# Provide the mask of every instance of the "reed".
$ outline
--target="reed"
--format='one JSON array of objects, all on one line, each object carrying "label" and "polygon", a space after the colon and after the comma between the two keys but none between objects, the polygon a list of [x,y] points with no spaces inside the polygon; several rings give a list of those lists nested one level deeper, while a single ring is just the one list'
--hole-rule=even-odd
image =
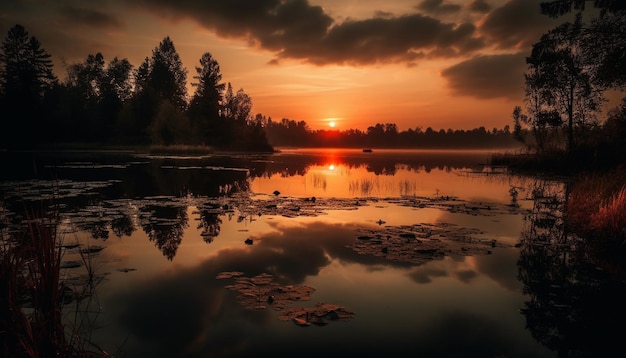
[{"label": "reed", "polygon": [[59,277],[61,256],[55,226],[51,222],[27,212],[26,219],[27,226],[12,237],[2,237],[2,283],[7,293],[2,303],[3,352],[11,356],[39,357],[44,356],[67,356],[68,348],[65,339],[61,307],[59,300]]},{"label": "reed", "polygon": [[617,169],[607,173],[586,175],[574,181],[567,201],[566,222],[571,231],[585,240],[589,258],[597,264],[626,277],[626,265],[624,258],[626,251],[626,169]]},{"label": "reed", "polygon": [[58,219],[54,213],[38,213],[31,211],[26,213],[25,220],[26,225],[14,231],[10,231],[7,227],[0,230],[0,281],[4,294],[0,296],[0,349],[3,357],[94,357],[100,355],[98,352],[85,350],[85,341],[73,338],[68,339],[67,331],[72,331],[71,323],[65,324],[63,311],[64,299],[63,284],[60,277],[63,252],[63,239],[57,229]]},{"label": "reed", "polygon": [[590,226],[594,231],[608,235],[623,241],[626,237],[626,183],[619,191],[607,199],[602,201],[598,207],[598,210],[591,215]]},{"label": "reed", "polygon": [[620,169],[609,172],[589,174],[578,178],[573,181],[567,204],[567,216],[569,228],[583,237],[600,235],[618,238],[624,236],[624,228],[626,224],[624,210],[626,202],[626,169]]}]

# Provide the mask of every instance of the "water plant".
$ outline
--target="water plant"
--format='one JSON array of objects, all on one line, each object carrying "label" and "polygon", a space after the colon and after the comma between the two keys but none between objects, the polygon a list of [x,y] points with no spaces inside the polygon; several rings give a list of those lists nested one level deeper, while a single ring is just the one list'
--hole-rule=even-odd
[{"label": "water plant", "polygon": [[582,176],[573,181],[567,202],[567,224],[569,229],[579,236],[585,239],[590,259],[601,265],[617,269],[616,264],[621,267],[620,271],[626,276],[626,266],[622,257],[626,252],[626,183],[626,169],[621,168],[604,173],[595,173]]},{"label": "water plant", "polygon": [[107,356],[107,353],[76,334],[76,321],[69,321],[64,318],[64,307],[68,302],[77,301],[73,290],[61,280],[62,259],[66,246],[57,225],[59,221],[55,211],[41,211],[27,210],[22,224],[15,228],[11,225],[3,225],[0,229],[0,281],[4,294],[0,296],[0,349],[3,357],[82,357]]}]

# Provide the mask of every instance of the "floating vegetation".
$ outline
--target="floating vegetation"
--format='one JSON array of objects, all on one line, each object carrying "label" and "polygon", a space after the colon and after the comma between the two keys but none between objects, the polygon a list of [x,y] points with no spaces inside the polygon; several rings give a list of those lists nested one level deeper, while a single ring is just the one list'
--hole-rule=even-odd
[{"label": "floating vegetation", "polygon": [[475,236],[483,234],[480,230],[464,228],[449,223],[429,224],[423,223],[409,226],[387,227],[379,229],[361,229],[362,233],[349,247],[358,253],[382,257],[388,260],[414,264],[421,264],[452,255],[466,256],[491,254],[491,249],[498,247],[509,247],[493,239],[483,239]]},{"label": "floating vegetation", "polygon": [[266,273],[262,273],[251,278],[242,276],[240,272],[222,272],[215,277],[218,279],[237,277],[234,284],[224,286],[228,289],[238,292],[237,298],[244,307],[250,309],[265,309],[268,305],[278,310],[284,309],[289,304],[298,301],[306,301],[310,300],[310,295],[316,290],[312,287],[308,286],[292,285],[282,286],[273,281],[275,276]]},{"label": "floating vegetation", "polygon": [[356,210],[361,206],[367,206],[367,199],[361,199],[357,200],[353,199],[329,198],[309,198],[311,197],[299,198],[287,197],[276,195],[251,195],[247,192],[239,195],[234,195],[224,199],[228,201],[228,207],[237,209],[242,217],[251,217],[268,215],[288,217],[291,218],[304,216],[307,217],[316,217],[322,215],[327,215],[327,210]]},{"label": "floating vegetation", "polygon": [[216,279],[228,279],[234,277],[241,276],[245,273],[236,271],[233,271],[229,272],[222,272],[217,274]]},{"label": "floating vegetation", "polygon": [[47,168],[55,168],[62,169],[60,168],[69,169],[124,169],[128,168],[131,164],[101,164],[90,162],[69,162],[63,165],[45,166]]},{"label": "floating vegetation", "polygon": [[16,182],[0,182],[0,191],[4,194],[6,198],[12,197],[27,201],[36,201],[69,198],[73,198],[85,195],[93,195],[97,189],[105,188],[118,182],[114,180],[106,181],[99,181],[81,182],[61,179],[52,181],[40,180],[33,179]]},{"label": "floating vegetation", "polygon": [[407,196],[394,199],[387,199],[388,203],[415,208],[433,208],[447,211],[453,213],[465,214],[475,216],[493,216],[505,214],[529,214],[530,210],[506,204],[483,202],[474,202],[461,200],[457,198],[449,196],[437,196],[433,198],[425,197],[420,197]]},{"label": "floating vegetation", "polygon": [[290,320],[299,326],[308,326],[312,324],[320,326],[324,326],[333,321],[349,319],[354,317],[355,313],[341,306],[319,302],[315,307],[297,307],[284,310],[278,318],[281,320],[286,321]]},{"label": "floating vegetation", "polygon": [[282,312],[278,318],[283,321],[292,321],[300,326],[306,326],[313,324],[322,326],[334,321],[352,318],[355,314],[347,309],[333,304],[317,303],[315,307],[304,307],[286,308],[287,305],[300,301],[309,301],[315,288],[304,285],[290,285],[282,286],[275,282],[272,274],[262,273],[251,278],[244,276],[242,272],[233,271],[217,273],[216,279],[230,279],[235,278],[235,283],[224,287],[238,293],[237,298],[242,306],[248,309],[262,310],[271,307]]}]

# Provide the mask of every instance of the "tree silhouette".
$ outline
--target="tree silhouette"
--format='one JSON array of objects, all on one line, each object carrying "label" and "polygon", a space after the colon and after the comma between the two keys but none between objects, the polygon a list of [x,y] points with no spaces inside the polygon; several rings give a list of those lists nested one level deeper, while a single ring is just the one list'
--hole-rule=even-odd
[{"label": "tree silhouette", "polygon": [[540,42],[534,44],[531,56],[526,59],[530,69],[526,79],[527,92],[539,92],[536,105],[535,117],[537,122],[559,125],[562,120],[566,125],[567,131],[567,147],[570,154],[574,149],[574,135],[575,125],[583,128],[595,122],[595,114],[601,109],[601,105],[604,100],[602,93],[593,79],[593,71],[590,65],[593,61],[584,50],[582,31],[582,18],[579,14],[574,23],[566,23],[550,31],[541,38]]},{"label": "tree silhouette", "polygon": [[198,81],[192,84],[196,89],[189,106],[189,116],[192,123],[192,128],[193,132],[196,137],[196,142],[205,143],[214,141],[219,124],[222,98],[225,85],[221,82],[222,76],[219,64],[212,56],[209,52],[205,52],[200,59],[200,63],[201,67],[196,67],[196,76],[192,77]]},{"label": "tree silhouette", "polygon": [[595,73],[595,81],[606,87],[613,88],[624,88],[626,84],[626,66],[624,66],[624,58],[626,58],[626,3],[622,0],[554,0],[541,2],[541,13],[554,18],[576,11],[580,13],[585,11],[587,3],[593,3],[593,7],[600,10],[597,15],[592,17],[588,25],[582,29],[585,40],[581,43],[594,61]]},{"label": "tree silhouette", "polygon": [[[623,62],[626,57],[626,3],[619,0],[555,0],[541,2],[541,12],[550,17],[556,18],[572,12],[576,13],[574,22],[567,22],[546,33],[533,47],[531,55],[527,58],[528,70],[526,74],[526,93],[525,100],[528,114],[523,114],[516,109],[513,116],[517,134],[521,133],[518,125],[524,123],[530,127],[536,141],[535,145],[540,152],[550,149],[560,150],[565,146],[571,163],[583,161],[584,157],[594,161],[605,162],[600,156],[613,156],[607,151],[600,154],[601,144],[607,141],[600,129],[598,117],[605,99],[605,92],[610,89],[623,90],[626,86],[626,67]],[[590,3],[596,10],[585,11]],[[561,136],[560,129],[564,129],[565,137]]]},{"label": "tree silhouette", "polygon": [[184,144],[188,138],[187,138],[190,131],[190,126],[189,121],[184,112],[183,112],[169,101],[162,101],[159,105],[155,118],[149,127],[151,142],[152,144],[161,145]]},{"label": "tree silhouette", "polygon": [[65,88],[61,100],[63,104],[59,114],[60,128],[58,135],[62,136],[68,132],[80,137],[85,141],[108,141],[112,138],[117,118],[123,104],[132,95],[132,66],[127,59],[120,59],[116,57],[105,66],[105,58],[100,52],[94,55],[90,54],[83,62],[69,65],[67,70],[68,74],[64,84]]},{"label": "tree silhouette", "polygon": [[184,67],[172,41],[169,37],[165,37],[153,51],[151,57],[147,57],[135,72],[135,92],[131,100],[121,111],[118,126],[125,135],[125,140],[132,143],[179,144],[189,141],[189,124],[186,116],[187,102],[186,77],[188,72]]},{"label": "tree silhouette", "polygon": [[162,100],[167,100],[171,102],[181,110],[187,109],[187,96],[186,81],[187,71],[183,66],[179,55],[176,50],[173,42],[168,36],[163,39],[157,47],[153,50],[152,57],[149,63],[149,74],[146,83],[153,88]]},{"label": "tree silhouette", "polygon": [[120,110],[123,103],[130,98],[133,92],[132,73],[133,65],[126,59],[121,59],[114,57],[108,64],[104,74],[104,80],[101,84],[101,100],[103,111],[108,119],[114,119],[117,114]]},{"label": "tree silhouette", "polygon": [[42,48],[40,43],[34,36],[30,36],[22,25],[17,24],[9,30],[6,37],[2,43],[0,57],[0,90],[4,121],[2,142],[9,146],[29,145],[38,143],[39,138],[36,131],[43,120],[41,111],[45,95],[56,85],[57,80],[53,73],[53,67],[50,55]]},{"label": "tree silhouette", "polygon": [[231,84],[229,81],[223,101],[223,117],[242,123],[246,123],[251,120],[252,99],[243,89],[239,89],[236,93],[233,93],[233,89]]}]

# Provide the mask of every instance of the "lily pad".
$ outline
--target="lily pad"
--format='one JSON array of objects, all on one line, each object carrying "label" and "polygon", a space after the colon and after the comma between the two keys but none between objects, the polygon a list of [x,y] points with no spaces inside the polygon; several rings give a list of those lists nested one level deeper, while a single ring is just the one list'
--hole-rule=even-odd
[{"label": "lily pad", "polygon": [[243,272],[233,271],[229,272],[220,272],[216,277],[216,279],[226,279],[243,275]]},{"label": "lily pad", "polygon": [[242,276],[237,272],[222,272],[217,275],[217,278],[229,278],[236,277],[235,282],[225,287],[238,293],[237,297],[240,303],[245,307],[249,309],[264,309],[270,306],[275,309],[282,310],[287,305],[293,302],[310,300],[310,295],[316,290],[313,287],[301,285],[290,285],[282,286],[275,282],[273,275],[266,273],[262,273],[253,277],[248,277]]},{"label": "lily pad", "polygon": [[285,321],[291,321],[300,326],[308,326],[312,324],[320,326],[323,326],[333,321],[349,319],[354,317],[355,313],[343,307],[337,305],[319,302],[315,307],[300,307],[290,308],[283,311],[279,319]]},{"label": "lily pad", "polygon": [[286,308],[287,305],[298,301],[308,301],[315,288],[303,285],[290,285],[282,286],[273,281],[274,276],[267,273],[262,273],[251,278],[243,276],[241,272],[222,272],[217,275],[218,279],[235,278],[235,283],[224,287],[238,293],[237,298],[244,307],[250,309],[261,310],[271,307],[282,312],[278,319],[285,321],[293,321],[296,325],[303,326],[315,325],[323,326],[333,321],[352,318],[355,314],[351,311],[338,305],[323,303],[318,303],[313,307],[306,307]]},{"label": "lily pad", "polygon": [[434,260],[453,255],[464,256],[490,254],[492,248],[503,247],[508,247],[494,239],[479,238],[478,235],[485,234],[479,230],[461,227],[448,223],[429,224],[424,223],[408,226],[390,226],[379,229],[361,229],[362,232],[350,246],[357,253],[382,257],[387,260],[415,264],[422,264]]}]

